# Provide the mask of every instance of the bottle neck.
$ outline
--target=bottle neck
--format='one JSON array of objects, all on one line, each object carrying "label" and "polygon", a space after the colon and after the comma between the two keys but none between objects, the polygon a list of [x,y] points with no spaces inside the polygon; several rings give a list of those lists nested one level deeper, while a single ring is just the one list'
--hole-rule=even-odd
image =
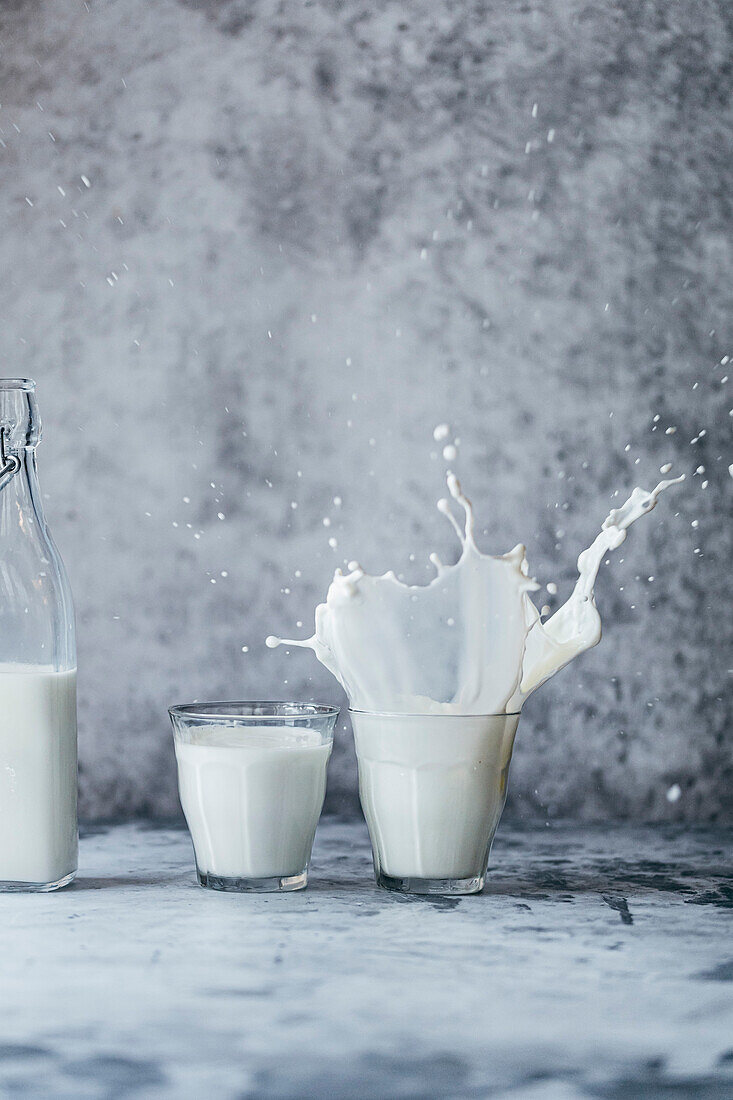
[{"label": "bottle neck", "polygon": [[14,454],[20,457],[22,451],[36,446],[41,437],[41,424],[35,396],[35,383],[26,379],[0,379],[0,431],[6,454]]},{"label": "bottle neck", "polygon": [[35,448],[40,438],[41,430],[34,390],[36,384],[26,379],[0,379],[0,512],[7,518],[9,510],[25,512],[31,506],[40,519],[43,515],[36,470]]},{"label": "bottle neck", "polygon": [[6,525],[8,521],[14,526],[19,523],[23,526],[23,518],[34,514],[37,520],[44,526],[43,508],[37,474],[35,447],[26,447],[18,454],[10,455],[18,462],[15,470],[0,478],[0,535],[7,530]]}]

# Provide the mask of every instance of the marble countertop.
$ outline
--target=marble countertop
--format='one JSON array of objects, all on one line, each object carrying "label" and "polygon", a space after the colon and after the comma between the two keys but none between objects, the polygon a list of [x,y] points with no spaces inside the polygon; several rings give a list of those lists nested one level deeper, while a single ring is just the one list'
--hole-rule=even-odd
[{"label": "marble countertop", "polygon": [[57,895],[0,895],[3,947],[0,983],[0,1094],[28,1097],[523,1097],[536,1099],[733,1096],[733,885],[730,830],[501,825],[484,895],[465,899],[409,898],[376,890],[364,825],[326,820],[319,829],[308,890],[290,895],[233,895],[206,891],[195,883],[189,839],[182,829],[126,825],[87,831],[82,840],[79,880]]}]

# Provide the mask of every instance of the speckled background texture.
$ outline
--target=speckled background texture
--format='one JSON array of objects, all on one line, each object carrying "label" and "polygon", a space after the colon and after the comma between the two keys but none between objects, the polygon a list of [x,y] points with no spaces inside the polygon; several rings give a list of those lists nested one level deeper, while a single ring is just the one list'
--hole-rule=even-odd
[{"label": "speckled background texture", "polygon": [[[431,435],[446,420],[462,440],[456,468],[483,519],[481,546],[499,553],[524,540],[537,578],[560,586],[553,607],[570,592],[577,553],[594,535],[617,489],[652,485],[668,460],[689,480],[636,529],[597,586],[606,631],[601,644],[531,699],[521,724],[511,779],[511,808],[528,816],[731,819],[731,406],[732,307],[733,9],[723,0],[600,3],[590,0],[352,2],[115,0],[13,0],[0,8],[2,185],[0,370],[37,378],[46,436],[38,455],[48,517],[72,577],[79,620],[81,809],[84,816],[172,815],[178,804],[166,705],[192,698],[284,697],[341,701],[339,689],[309,654],[265,650],[266,633],[310,630],[313,609],[336,566],[356,556],[367,569],[427,579],[426,553],[455,554],[454,538],[434,507],[445,470]],[[351,735],[344,725],[331,768],[329,806],[349,813],[357,807]]]}]

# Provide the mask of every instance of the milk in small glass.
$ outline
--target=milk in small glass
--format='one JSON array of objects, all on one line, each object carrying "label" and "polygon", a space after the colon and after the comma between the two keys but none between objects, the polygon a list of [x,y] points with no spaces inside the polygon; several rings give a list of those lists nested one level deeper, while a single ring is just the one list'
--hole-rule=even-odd
[{"label": "milk in small glass", "polygon": [[199,884],[215,889],[233,891],[292,891],[306,887],[313,839],[325,797],[327,765],[331,752],[338,708],[313,704],[261,702],[195,704],[170,708],[177,762],[180,799],[194,847]]}]

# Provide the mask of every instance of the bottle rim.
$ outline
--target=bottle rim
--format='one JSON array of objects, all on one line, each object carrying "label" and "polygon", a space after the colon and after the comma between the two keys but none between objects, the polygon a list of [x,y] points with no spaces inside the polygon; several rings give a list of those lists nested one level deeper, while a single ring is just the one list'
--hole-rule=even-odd
[{"label": "bottle rim", "polygon": [[34,380],[27,378],[22,378],[0,378],[0,391],[20,390],[26,392],[34,392],[36,385]]}]

